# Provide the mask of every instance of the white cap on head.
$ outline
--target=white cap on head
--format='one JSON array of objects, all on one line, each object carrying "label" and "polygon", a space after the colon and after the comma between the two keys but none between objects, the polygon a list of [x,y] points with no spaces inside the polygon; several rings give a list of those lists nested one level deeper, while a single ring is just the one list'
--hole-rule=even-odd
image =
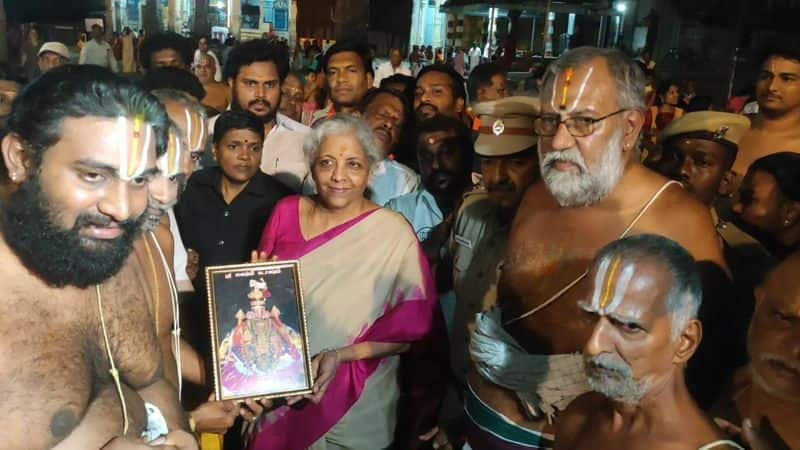
[{"label": "white cap on head", "polygon": [[51,52],[57,54],[62,57],[66,59],[70,59],[70,53],[67,47],[63,43],[54,41],[52,42],[47,42],[43,44],[38,52],[37,56],[41,56],[44,52]]}]

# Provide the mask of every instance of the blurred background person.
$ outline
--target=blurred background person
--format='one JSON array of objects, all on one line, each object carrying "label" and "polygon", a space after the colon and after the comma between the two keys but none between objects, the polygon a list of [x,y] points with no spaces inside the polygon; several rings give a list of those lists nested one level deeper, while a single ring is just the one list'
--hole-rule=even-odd
[{"label": "blurred background person", "polygon": [[70,54],[68,48],[62,42],[47,42],[42,45],[38,53],[38,68],[40,73],[44,73],[52,69],[68,63],[70,58]]},{"label": "blurred background person", "polygon": [[135,37],[131,28],[125,26],[121,40],[122,46],[122,56],[121,60],[122,66],[121,70],[123,74],[128,74],[135,73],[136,69],[135,52]]},{"label": "blurred background person", "polygon": [[40,39],[38,30],[32,26],[29,30],[22,48],[22,62],[23,72],[27,80],[30,81],[39,74],[38,61],[38,53],[42,43]]},{"label": "blurred background person", "polygon": [[218,114],[226,110],[230,104],[232,97],[230,86],[220,82],[215,81],[214,76],[217,70],[216,65],[216,60],[210,55],[201,55],[195,66],[194,73],[202,84],[205,91],[205,97],[202,98],[203,105],[211,109],[210,115]]},{"label": "blurred background person", "polygon": [[302,122],[303,107],[305,98],[304,91],[304,86],[302,80],[302,76],[296,72],[290,72],[283,81],[281,88],[282,95],[279,110],[281,113],[298,122]]},{"label": "blurred background person", "polygon": [[209,42],[208,37],[203,36],[198,41],[198,48],[195,50],[192,64],[195,69],[200,62],[202,56],[210,56],[214,61],[214,65],[216,69],[213,75],[214,81],[218,82],[222,82],[222,66],[219,59],[213,51],[209,49]]},{"label": "blurred background person", "polygon": [[750,167],[740,187],[738,200],[733,207],[733,212],[737,214],[745,229],[758,239],[776,258],[783,259],[800,248],[800,153],[780,152],[756,160]]}]

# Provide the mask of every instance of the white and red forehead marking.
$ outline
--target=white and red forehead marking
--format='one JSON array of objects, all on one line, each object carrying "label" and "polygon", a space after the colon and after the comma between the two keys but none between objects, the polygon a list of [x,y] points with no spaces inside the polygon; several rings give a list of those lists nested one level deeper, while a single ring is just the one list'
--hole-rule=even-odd
[{"label": "white and red forehead marking", "polygon": [[[139,117],[131,119],[121,116],[118,117],[115,131],[120,159],[120,165],[118,171],[118,175],[121,180],[128,182],[142,175],[147,168],[148,154],[152,137],[152,126]],[[129,138],[129,131],[132,133]],[[128,122],[133,122],[130,126]]]},{"label": "white and red forehead marking", "polygon": [[[189,152],[195,152],[201,150],[201,147],[205,133],[205,124],[201,116],[190,113],[188,109],[184,109],[187,126],[186,135],[187,133],[187,141],[189,145]],[[195,142],[192,140],[194,128],[193,127],[193,120],[196,116],[199,130],[197,141]]]},{"label": "white and red forehead marking", "polygon": [[574,85],[574,79],[575,71],[572,67],[568,67],[563,73],[563,84],[561,96],[557,96],[557,86],[559,81],[562,77],[562,73],[557,73],[553,83],[551,94],[550,105],[553,111],[562,111],[568,114],[573,112],[576,108],[584,93],[587,85],[593,74],[594,67],[589,67],[581,81],[577,93],[570,104],[567,106],[567,99],[570,91],[570,87]]},{"label": "white and red forehead marking", "polygon": [[622,267],[622,257],[618,255],[613,257],[607,257],[602,260],[595,276],[593,293],[591,303],[582,305],[584,309],[603,315],[613,313],[619,306],[624,296],[627,291],[635,271],[635,263],[629,262]]},{"label": "white and red forehead marking", "polygon": [[158,158],[156,164],[162,175],[169,177],[177,175],[182,171],[182,159],[185,153],[185,149],[179,136],[170,131],[168,138],[168,142],[167,151],[162,156]]}]

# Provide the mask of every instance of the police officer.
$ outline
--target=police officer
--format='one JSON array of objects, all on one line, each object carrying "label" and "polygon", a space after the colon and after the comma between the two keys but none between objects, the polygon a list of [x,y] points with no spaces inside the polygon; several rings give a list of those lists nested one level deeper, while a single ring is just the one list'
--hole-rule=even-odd
[{"label": "police officer", "polygon": [[[746,329],[753,309],[752,291],[760,283],[765,273],[774,262],[772,258],[759,242],[734,224],[720,219],[713,205],[734,181],[732,167],[737,155],[739,142],[750,126],[750,120],[741,115],[712,111],[691,112],[674,121],[657,137],[662,149],[662,158],[658,166],[659,172],[681,182],[687,190],[709,207],[723,248],[726,261],[731,270],[738,298],[731,300],[731,307],[739,311],[737,328]],[[744,348],[743,341],[739,347]],[[741,353],[740,358],[747,357]]]},{"label": "police officer", "polygon": [[[477,104],[473,110],[479,119],[478,136],[475,146],[475,154],[479,158],[483,189],[466,194],[456,217],[447,247],[448,254],[442,267],[450,272],[456,299],[452,322],[450,327],[451,362],[456,381],[455,389],[460,397],[466,387],[466,377],[470,362],[468,346],[476,314],[496,304],[496,288],[498,280],[498,268],[505,253],[511,222],[527,188],[540,178],[534,121],[539,112],[539,99],[528,97],[509,97],[499,100]],[[447,401],[444,414],[452,413],[447,421],[464,412],[458,401]]]}]

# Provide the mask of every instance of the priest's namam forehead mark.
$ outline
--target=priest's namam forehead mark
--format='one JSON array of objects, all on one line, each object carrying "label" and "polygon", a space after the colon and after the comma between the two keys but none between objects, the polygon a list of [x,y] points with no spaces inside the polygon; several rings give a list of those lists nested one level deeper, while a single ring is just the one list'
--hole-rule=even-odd
[{"label": "priest's namam forehead mark", "polygon": [[[193,152],[202,150],[203,140],[205,133],[205,125],[201,115],[194,113],[190,113],[188,109],[184,109],[184,112],[187,124],[187,139],[189,143],[189,151]],[[198,122],[196,126],[192,126],[194,122]]]},{"label": "priest's namam forehead mark", "polygon": [[[140,115],[132,119],[119,116],[117,120],[116,130],[120,163],[118,174],[123,181],[130,181],[142,175],[147,168],[148,153],[152,137],[152,128]],[[128,135],[129,127],[129,122],[132,122],[131,129],[131,136]]]},{"label": "priest's namam forehead mark", "polygon": [[174,176],[180,173],[182,167],[181,162],[185,150],[181,141],[181,137],[170,130],[168,137],[168,143],[167,152],[157,160],[157,166],[163,175],[169,177]]},{"label": "priest's namam forehead mark", "polygon": [[622,266],[623,258],[619,255],[611,257],[607,257],[602,260],[598,268],[595,278],[592,300],[590,305],[581,305],[586,309],[601,314],[608,314],[614,312],[621,302],[631,282],[635,269],[635,265],[631,262]]},{"label": "priest's namam forehead mark", "polygon": [[570,84],[574,75],[574,70],[572,67],[568,67],[564,73],[564,82],[562,90],[562,95],[560,105],[560,109],[565,109],[566,107]]},{"label": "priest's namam forehead mark", "polygon": [[[563,73],[557,73],[553,83],[550,104],[551,108],[555,111],[560,110],[569,113],[575,110],[579,102],[582,98],[587,85],[592,76],[595,68],[592,66],[587,70],[585,75],[580,82],[577,92],[572,101],[569,105],[567,104],[570,93],[575,84],[575,69],[569,66]],[[558,105],[556,105],[557,98],[557,86],[563,75],[563,83]]]}]

